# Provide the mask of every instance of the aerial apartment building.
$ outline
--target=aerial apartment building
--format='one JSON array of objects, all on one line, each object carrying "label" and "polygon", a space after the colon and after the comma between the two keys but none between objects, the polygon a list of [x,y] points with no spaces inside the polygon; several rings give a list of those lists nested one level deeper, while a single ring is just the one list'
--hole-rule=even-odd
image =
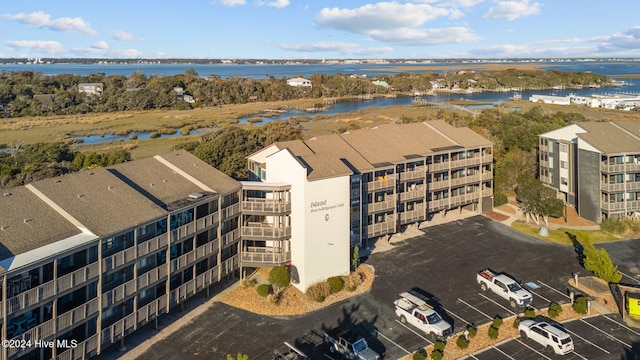
[{"label": "aerial apartment building", "polygon": [[599,223],[605,219],[630,215],[640,212],[640,123],[632,121],[613,121],[609,122],[583,122],[567,126],[539,135],[539,177],[543,184],[557,190],[560,198],[570,205],[576,208],[579,215],[584,218]]},{"label": "aerial apartment building", "polygon": [[[350,268],[350,251],[353,246],[368,247],[373,239],[390,236],[407,226],[416,226],[450,210],[463,208],[477,212],[490,211],[493,206],[492,143],[468,128],[455,128],[442,120],[400,125],[386,125],[308,139],[275,143],[249,156],[248,163],[251,181],[243,184],[241,266],[261,266],[290,265],[293,284],[302,290],[327,277],[348,273]],[[244,237],[250,232],[253,238]]]},{"label": "aerial apartment building", "polygon": [[0,317],[2,339],[11,341],[1,348],[0,359],[79,359],[94,356],[113,344],[119,344],[127,335],[178,305],[186,299],[237,272],[239,261],[238,247],[241,185],[187,152],[178,151],[105,168],[98,168],[34,182],[25,186],[5,189],[0,197],[0,268],[1,290]]}]

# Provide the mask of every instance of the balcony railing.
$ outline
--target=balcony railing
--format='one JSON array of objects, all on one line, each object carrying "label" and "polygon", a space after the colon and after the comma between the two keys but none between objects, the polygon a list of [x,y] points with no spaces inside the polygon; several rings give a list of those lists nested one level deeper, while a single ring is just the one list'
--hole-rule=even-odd
[{"label": "balcony railing", "polygon": [[493,179],[493,173],[489,171],[485,172],[484,171],[481,175],[482,181],[489,180]]},{"label": "balcony railing", "polygon": [[434,181],[428,184],[430,191],[433,191],[441,189],[447,188],[451,185],[450,184],[449,180],[444,180],[440,181]]},{"label": "balcony railing", "polygon": [[169,301],[171,305],[178,304],[195,294],[196,288],[196,279],[192,279],[182,284],[175,289],[170,292],[170,297]]},{"label": "balcony railing", "polygon": [[241,228],[241,237],[249,239],[283,239],[287,238],[291,236],[291,226],[274,227],[262,224],[254,225],[249,224],[245,225]]},{"label": "balcony railing", "polygon": [[29,306],[37,304],[46,300],[52,297],[56,294],[56,281],[53,280],[26,291],[8,299],[7,304],[7,315],[17,312]]},{"label": "balcony railing", "polygon": [[429,171],[433,173],[433,172],[441,170],[449,169],[450,167],[450,163],[448,162],[442,162],[438,163],[428,164],[429,170]]},{"label": "balcony railing", "polygon": [[453,178],[449,181],[451,186],[455,186],[472,183],[477,183],[481,181],[480,176],[478,175],[473,175],[469,176],[466,176],[458,178]]},{"label": "balcony railing", "polygon": [[165,263],[145,273],[140,275],[135,279],[137,282],[137,289],[141,290],[148,286],[153,285],[159,281],[166,279],[167,273],[167,268]]},{"label": "balcony railing", "polygon": [[102,260],[103,272],[109,271],[129,263],[137,260],[136,251],[136,247],[131,247],[126,249],[108,257]]},{"label": "balcony railing", "polygon": [[192,250],[192,251],[182,255],[175,259],[171,261],[171,272],[174,272],[187,267],[195,263],[196,259],[196,250]]},{"label": "balcony railing", "polygon": [[627,201],[612,203],[602,203],[602,209],[610,211],[618,211],[623,210],[626,212],[631,212],[640,210],[640,201],[636,200],[632,201]]},{"label": "balcony railing", "polygon": [[190,222],[175,229],[171,231],[171,236],[172,242],[178,241],[185,238],[195,235],[196,231],[196,226],[195,222]]},{"label": "balcony railing", "polygon": [[368,213],[372,213],[384,211],[392,209],[396,208],[395,207],[396,203],[395,199],[392,198],[392,199],[379,202],[371,203],[367,205],[367,209]]},{"label": "balcony railing", "polygon": [[210,214],[196,220],[196,228],[199,230],[209,227],[218,223],[219,221],[218,211],[214,213]]},{"label": "balcony railing", "polygon": [[388,175],[384,178],[373,181],[367,183],[367,188],[369,192],[375,191],[383,189],[391,188],[395,186],[395,177],[392,175]]},{"label": "balcony railing", "polygon": [[222,209],[222,217],[223,219],[227,219],[231,217],[240,213],[240,203],[236,203],[236,204],[231,205]]},{"label": "balcony railing", "polygon": [[235,229],[223,235],[222,236],[222,247],[224,247],[232,243],[237,242],[240,238],[239,233],[240,235],[240,231],[239,229]]},{"label": "balcony railing", "polygon": [[284,202],[281,200],[269,199],[251,198],[242,202],[242,209],[243,213],[254,214],[281,214],[291,212],[291,204],[288,202]]},{"label": "balcony railing", "polygon": [[476,192],[474,193],[469,193],[450,197],[450,207],[454,207],[471,203],[477,200],[478,200],[479,195],[480,194]]},{"label": "balcony railing", "polygon": [[400,198],[401,201],[405,201],[409,200],[416,199],[424,198],[425,194],[424,187],[420,186],[417,187],[401,193],[399,194]]},{"label": "balcony railing", "polygon": [[196,289],[202,289],[219,281],[219,269],[217,265],[211,269],[206,270],[205,272],[201,274],[196,276]]},{"label": "balcony railing", "polygon": [[398,174],[400,175],[400,179],[401,181],[405,181],[419,179],[425,178],[426,172],[426,167],[424,166],[418,166],[413,169],[414,170],[406,171],[405,172]]},{"label": "balcony railing", "polygon": [[601,186],[600,187],[602,191],[610,192],[619,191],[624,191],[625,189],[625,183],[619,183],[613,184],[601,182]]},{"label": "balcony railing", "polygon": [[457,160],[453,160],[450,162],[451,168],[465,167],[468,166],[474,165],[478,165],[482,162],[482,158],[479,156],[476,157]]},{"label": "balcony railing", "polygon": [[78,345],[74,348],[69,349],[59,354],[56,358],[56,360],[72,360],[87,359],[95,355],[97,350],[99,339],[99,334],[95,334],[84,341],[77,344]]},{"label": "balcony railing", "polygon": [[482,196],[484,197],[488,197],[493,195],[493,189],[489,188],[487,189],[482,190]]},{"label": "balcony railing", "polygon": [[57,279],[58,287],[58,292],[63,292],[63,291],[75,288],[99,276],[99,270],[98,261],[90,264],[71,273],[65,275]]},{"label": "balcony railing", "polygon": [[219,240],[215,239],[214,240],[204,244],[196,248],[196,261],[198,261],[214,253],[217,253],[219,248],[218,241]]},{"label": "balcony railing", "polygon": [[280,248],[248,247],[242,249],[241,260],[244,264],[264,264],[281,265],[291,260],[291,252]]},{"label": "balcony railing", "polygon": [[146,323],[160,315],[166,312],[166,299],[165,295],[162,295],[161,298],[156,299],[137,310],[137,319],[140,325]]},{"label": "balcony railing", "polygon": [[136,290],[137,278],[128,281],[103,294],[103,307],[105,308],[122,301],[127,298],[136,294]]},{"label": "balcony railing", "polygon": [[155,252],[164,247],[168,245],[168,235],[169,234],[165,233],[142,243],[137,246],[138,258],[141,258],[147,254]]},{"label": "balcony railing", "polygon": [[136,317],[137,313],[133,312],[120,320],[102,330],[102,343],[114,343],[119,340],[124,336],[128,335],[135,330],[137,324],[136,321]]},{"label": "balcony railing", "polygon": [[386,220],[385,222],[369,225],[367,227],[367,231],[368,237],[373,237],[395,232],[396,228],[396,222],[394,216],[386,216]]},{"label": "balcony railing", "polygon": [[403,224],[424,220],[426,217],[424,207],[420,206],[417,206],[412,210],[399,213],[400,219],[400,223]]}]

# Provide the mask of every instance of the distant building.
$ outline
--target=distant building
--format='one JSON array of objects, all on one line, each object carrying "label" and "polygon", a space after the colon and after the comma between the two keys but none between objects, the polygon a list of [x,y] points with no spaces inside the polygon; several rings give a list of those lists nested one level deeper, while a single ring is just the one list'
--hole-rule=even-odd
[{"label": "distant building", "polygon": [[104,89],[103,83],[79,83],[78,86],[78,92],[96,96],[100,97],[103,93],[103,87]]},{"label": "distant building", "polygon": [[389,84],[385,81],[379,80],[375,80],[371,82],[373,83],[372,84],[386,88],[390,87],[389,86]]},{"label": "distant building", "polygon": [[290,86],[301,87],[312,87],[312,84],[310,80],[304,78],[298,77],[296,78],[288,79],[286,83]]},{"label": "distant building", "polygon": [[528,99],[532,102],[548,104],[565,105],[570,105],[571,101],[569,96],[563,96],[541,95],[533,95]]}]

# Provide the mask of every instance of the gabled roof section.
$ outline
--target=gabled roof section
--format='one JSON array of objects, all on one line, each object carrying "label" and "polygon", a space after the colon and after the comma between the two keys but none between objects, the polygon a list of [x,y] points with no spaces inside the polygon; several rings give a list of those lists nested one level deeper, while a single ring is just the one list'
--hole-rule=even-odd
[{"label": "gabled roof section", "polygon": [[3,191],[0,197],[0,234],[0,260],[2,260],[41,247],[50,243],[52,239],[63,239],[82,233],[79,228],[66,219],[25,187],[15,187]]},{"label": "gabled roof section", "polygon": [[184,150],[179,150],[173,152],[154,156],[155,159],[166,164],[175,171],[199,187],[203,191],[212,191],[218,193],[226,193],[237,190],[241,188],[241,184],[237,181],[206,163],[195,156]]},{"label": "gabled roof section", "polygon": [[316,154],[312,155],[309,155],[299,158],[300,162],[307,168],[307,179],[310,181],[334,177],[350,175],[354,173],[344,161],[333,154]]},{"label": "gabled roof section", "polygon": [[580,127],[588,131],[577,135],[580,139],[585,141],[605,154],[634,153],[640,153],[640,133],[637,132],[637,126],[626,121],[622,122],[617,121],[615,122],[588,122],[580,123]]}]

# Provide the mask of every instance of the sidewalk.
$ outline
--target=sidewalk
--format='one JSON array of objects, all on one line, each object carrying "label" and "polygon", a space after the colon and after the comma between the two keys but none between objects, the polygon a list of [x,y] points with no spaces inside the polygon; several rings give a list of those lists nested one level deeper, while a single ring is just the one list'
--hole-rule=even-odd
[{"label": "sidewalk", "polygon": [[[520,220],[524,221],[525,217],[520,208],[512,204],[508,203],[507,206],[514,210],[515,214],[511,212],[503,210],[496,207],[492,210],[497,213],[508,217],[508,219],[500,222],[510,227],[513,222]],[[549,222],[546,226],[550,229],[561,229],[584,230],[600,230],[600,225],[585,225],[577,226],[579,225],[559,224]]]}]

